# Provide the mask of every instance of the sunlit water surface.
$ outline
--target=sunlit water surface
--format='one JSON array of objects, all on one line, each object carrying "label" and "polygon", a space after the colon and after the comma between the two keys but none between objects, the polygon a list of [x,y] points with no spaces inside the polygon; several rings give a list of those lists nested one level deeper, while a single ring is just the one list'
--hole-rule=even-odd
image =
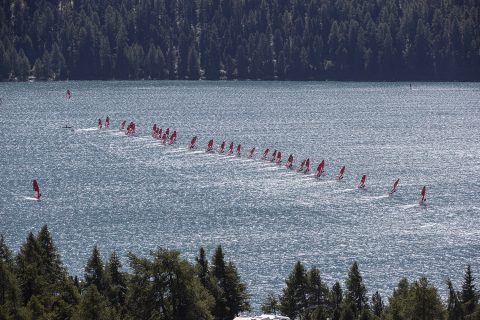
[{"label": "sunlit water surface", "polygon": [[[255,311],[269,292],[281,293],[285,279],[297,260],[320,268],[324,280],[331,286],[335,280],[344,280],[352,261],[358,261],[370,295],[377,290],[384,295],[391,293],[402,276],[413,280],[426,275],[445,297],[445,280],[450,276],[458,286],[466,265],[471,264],[478,277],[480,265],[480,84],[457,83],[403,83],[225,82],[57,82],[53,83],[1,83],[0,146],[0,229],[11,248],[17,250],[30,231],[37,232],[44,223],[48,224],[69,272],[81,276],[93,245],[97,244],[105,258],[115,249],[128,267],[127,252],[143,255],[158,247],[177,249],[191,262],[203,245],[211,256],[216,245],[222,245],[227,259],[235,263],[252,296],[252,304]],[[285,158],[293,152],[296,168],[301,159],[310,157],[313,171],[322,159],[326,160],[325,176],[317,179],[260,159],[259,153],[268,148],[281,150]],[[203,152],[210,137],[215,139],[215,148],[222,140],[242,144],[242,158]],[[165,147],[150,137],[153,123],[178,130],[177,144]],[[122,119],[137,122],[137,136],[127,137],[117,129]],[[31,180],[38,177],[43,196],[40,202],[31,201]],[[108,115],[113,120],[110,130],[96,130],[97,119]],[[420,190],[424,184],[428,189],[427,206],[419,207]],[[185,147],[193,135],[198,135],[198,148],[191,152]],[[397,193],[391,197],[386,194],[397,177],[401,179]],[[342,165],[347,167],[344,182],[334,181]],[[356,188],[363,173],[368,176],[365,191]],[[258,149],[253,159],[246,159],[245,154],[254,145]],[[70,101],[64,97],[67,87],[73,91]],[[75,130],[63,129],[64,125],[72,126]]]}]

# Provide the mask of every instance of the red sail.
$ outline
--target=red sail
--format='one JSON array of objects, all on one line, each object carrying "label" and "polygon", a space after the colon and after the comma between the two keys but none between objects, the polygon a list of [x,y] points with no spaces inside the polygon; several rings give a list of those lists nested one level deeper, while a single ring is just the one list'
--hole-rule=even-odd
[{"label": "red sail", "polygon": [[189,147],[190,149],[194,148],[197,140],[197,136],[194,136],[191,140],[190,146]]},{"label": "red sail", "polygon": [[298,167],[298,171],[303,171],[306,161],[307,160],[303,160],[299,168]]},{"label": "red sail", "polygon": [[282,154],[279,150],[277,153],[277,157],[276,162],[278,164],[280,164],[282,160]]},{"label": "red sail", "polygon": [[362,177],[359,185],[358,188],[364,188],[365,186],[366,179],[366,175],[363,175]]},{"label": "red sail", "polygon": [[226,154],[230,154],[229,155],[233,153],[234,144],[232,141],[229,147],[228,153]]},{"label": "red sail", "polygon": [[213,148],[214,141],[212,138],[208,143],[207,147],[207,151],[211,151]]},{"label": "red sail", "polygon": [[339,181],[343,179],[346,167],[344,165],[340,170],[338,177],[337,175],[337,180],[339,180]]},{"label": "red sail", "polygon": [[390,192],[390,195],[394,193],[394,191],[395,193],[400,180],[400,178],[398,178],[395,182]]},{"label": "red sail", "polygon": [[37,180],[33,180],[32,184],[34,192],[34,197],[39,200],[41,196],[39,186]]},{"label": "red sail", "polygon": [[275,148],[272,154],[272,159],[271,160],[272,162],[276,159],[277,151]]},{"label": "red sail", "polygon": [[268,147],[267,150],[266,148],[262,156],[262,159],[266,159],[267,156],[269,152],[269,151]]},{"label": "red sail", "polygon": [[240,143],[237,147],[237,156],[240,156],[241,154],[241,145]]},{"label": "red sail", "polygon": [[108,128],[109,128],[110,123],[110,119],[109,116],[107,116],[105,122],[105,127]]},{"label": "red sail", "polygon": [[287,161],[286,166],[288,168],[292,168],[293,160],[294,160],[293,155],[294,154],[290,154]]},{"label": "red sail", "polygon": [[222,153],[224,152],[225,145],[225,141],[223,141],[220,146],[219,152]]},{"label": "red sail", "polygon": [[323,159],[322,161],[317,168],[316,174],[315,175],[316,177],[320,177],[322,174],[324,170],[325,161]]},{"label": "red sail", "polygon": [[421,193],[420,205],[422,205],[426,200],[426,186],[423,186]]},{"label": "red sail", "polygon": [[310,168],[310,159],[308,158],[305,163],[305,165],[304,174],[308,173],[308,172]]},{"label": "red sail", "polygon": [[176,131],[174,131],[171,136],[170,139],[169,144],[173,144],[175,142],[177,135]]},{"label": "red sail", "polygon": [[72,93],[69,88],[68,90],[67,88],[66,94],[66,98],[69,99],[72,97]]},{"label": "red sail", "polygon": [[250,151],[249,156],[248,154],[248,158],[251,158],[252,157],[254,153],[256,148],[254,146]]}]

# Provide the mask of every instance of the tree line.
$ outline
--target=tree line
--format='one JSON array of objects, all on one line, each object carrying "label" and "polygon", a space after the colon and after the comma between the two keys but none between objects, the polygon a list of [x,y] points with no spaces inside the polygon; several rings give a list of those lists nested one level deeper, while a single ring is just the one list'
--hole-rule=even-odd
[{"label": "tree line", "polygon": [[[233,262],[226,262],[221,245],[217,247],[210,261],[206,257],[205,250],[201,247],[194,263],[181,258],[178,251],[162,249],[153,250],[148,258],[128,254],[130,271],[125,272],[116,252],[112,252],[107,261],[102,260],[99,250],[95,245],[86,264],[83,280],[68,275],[48,228],[45,224],[37,235],[30,233],[15,256],[8,247],[3,236],[0,236],[0,320],[69,319],[95,320],[125,319],[194,320],[232,320],[237,315],[251,310],[246,286],[241,280]],[[261,306],[263,312],[287,315],[290,319],[311,320],[369,320],[385,319],[390,320],[430,319],[441,320],[480,320],[479,292],[476,287],[471,267],[467,266],[460,291],[456,290],[449,279],[446,283],[449,294],[446,304],[442,302],[435,287],[424,277],[412,282],[402,278],[386,304],[377,290],[370,299],[357,263],[353,262],[343,288],[337,280],[330,289],[322,279],[318,268],[306,269],[302,262],[297,262],[285,281],[285,287],[280,295],[270,293]]]},{"label": "tree line", "polygon": [[479,291],[475,287],[471,266],[467,266],[463,279],[461,290],[456,290],[449,278],[446,282],[449,294],[445,305],[439,296],[436,288],[428,282],[427,278],[423,277],[416,281],[410,282],[405,278],[401,279],[386,304],[377,290],[369,299],[357,262],[353,263],[348,273],[344,288],[338,281],[330,288],[322,281],[319,269],[314,267],[308,270],[301,262],[297,262],[285,282],[286,286],[280,295],[269,294],[262,305],[262,312],[286,315],[292,319],[309,320],[355,320],[417,320],[476,320],[480,319]]},{"label": "tree line", "polygon": [[104,262],[96,245],[94,247],[85,267],[84,278],[80,280],[76,277],[69,276],[66,270],[46,224],[37,235],[30,233],[17,254],[14,256],[0,235],[0,320],[70,319],[95,320],[126,319],[131,320],[157,319],[166,320],[232,320],[238,313],[250,310],[249,299],[245,284],[241,281],[234,263],[225,261],[222,246],[217,246],[210,263],[202,247],[194,264],[181,258],[178,251],[163,249],[152,251],[149,257],[141,257],[129,253],[130,272],[124,272],[118,254],[112,252],[108,260]]},{"label": "tree line", "polygon": [[35,0],[3,0],[0,9],[0,80],[25,80],[32,76],[39,80],[86,79],[184,79],[343,80],[473,80],[480,81],[480,7],[477,0],[191,0]]}]

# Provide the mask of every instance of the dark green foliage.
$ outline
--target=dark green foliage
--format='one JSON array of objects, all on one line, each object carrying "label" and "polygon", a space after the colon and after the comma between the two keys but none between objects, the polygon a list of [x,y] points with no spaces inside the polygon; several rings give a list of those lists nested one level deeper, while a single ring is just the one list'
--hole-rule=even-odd
[{"label": "dark green foliage", "polygon": [[261,311],[266,314],[273,314],[275,315],[279,309],[279,300],[275,294],[274,293],[270,293],[265,299],[261,306]]},{"label": "dark green foliage", "polygon": [[16,0],[5,0],[0,9],[0,79],[26,80],[30,74],[40,79],[166,79],[199,79],[200,69],[205,79],[233,78],[311,80],[480,80],[480,18],[477,1],[378,1],[374,3],[358,1],[285,1],[272,0],[243,2],[236,0],[214,1],[210,0],[174,2],[170,1],[118,0],[98,4],[89,0],[68,1],[62,0],[27,2]]},{"label": "dark green foliage", "polygon": [[241,281],[235,266],[232,262],[225,263],[222,247],[218,245],[212,258],[212,261],[209,273],[214,286],[211,292],[215,299],[215,306],[213,312],[215,319],[222,320],[231,320],[241,312],[250,310],[249,300],[249,296],[246,290],[246,285]]},{"label": "dark green foliage", "polygon": [[450,320],[459,320],[463,319],[463,311],[461,301],[460,293],[455,290],[452,283],[450,279],[447,280],[447,285],[449,292],[447,304],[447,310],[448,314],[447,319]]},{"label": "dark green foliage", "polygon": [[1,233],[0,236],[0,260],[1,260],[7,264],[9,264],[9,265],[13,263],[13,258],[12,253],[8,247],[5,242],[4,236]]},{"label": "dark green foliage", "polygon": [[132,276],[127,299],[129,315],[132,319],[170,319],[174,320],[212,319],[209,311],[213,301],[211,297],[195,275],[195,269],[190,263],[181,259],[178,252],[161,249],[151,253],[153,260],[130,255],[130,264],[132,271]]},{"label": "dark green foliage", "polygon": [[377,290],[372,296],[371,308],[373,313],[373,314],[379,317],[382,313],[384,308],[384,304],[380,295]]},{"label": "dark green foliage", "polygon": [[444,319],[444,308],[436,289],[428,283],[427,279],[423,277],[419,281],[415,281],[410,285],[406,279],[402,279],[389,300],[389,306],[386,307],[384,314],[386,319]]},{"label": "dark green foliage", "polygon": [[89,259],[85,268],[85,283],[87,287],[91,285],[95,285],[97,290],[103,292],[105,288],[104,265],[97,247],[96,244],[93,248],[92,253]]},{"label": "dark green foliage", "polygon": [[286,281],[286,288],[283,289],[283,293],[280,297],[280,309],[282,313],[293,319],[301,315],[304,311],[307,305],[307,285],[306,270],[301,262],[297,262],[294,267],[294,268],[288,277]]},{"label": "dark green foliage", "polygon": [[88,320],[108,320],[109,316],[106,299],[103,295],[101,295],[94,284],[91,284],[86,290],[83,296],[81,301],[79,314],[81,319]]},{"label": "dark green foliage", "polygon": [[471,270],[471,266],[468,265],[464,275],[462,286],[461,297],[464,309],[464,315],[471,315],[475,310],[477,304],[478,306],[478,301],[479,297],[474,283],[474,278]]},{"label": "dark green foliage", "polygon": [[362,278],[359,271],[357,262],[355,261],[352,266],[348,274],[348,277],[346,281],[346,290],[345,292],[346,302],[352,304],[355,316],[357,316],[367,307],[367,291]]}]

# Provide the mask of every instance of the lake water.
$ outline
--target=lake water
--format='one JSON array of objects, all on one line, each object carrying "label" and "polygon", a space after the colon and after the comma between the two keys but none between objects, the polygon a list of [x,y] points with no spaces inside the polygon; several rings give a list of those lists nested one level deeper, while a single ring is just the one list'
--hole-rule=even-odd
[{"label": "lake water", "polygon": [[[91,82],[1,83],[0,144],[0,230],[13,250],[17,250],[30,231],[38,232],[42,224],[48,224],[69,272],[83,277],[84,266],[95,243],[106,258],[115,249],[127,264],[127,252],[145,255],[157,246],[180,250],[183,257],[192,261],[202,245],[210,257],[216,245],[222,245],[227,259],[235,263],[252,296],[253,309],[259,312],[259,305],[269,292],[281,293],[285,279],[297,260],[320,268],[323,279],[331,286],[334,280],[344,280],[353,260],[358,261],[370,295],[377,290],[384,295],[391,293],[402,276],[413,280],[425,275],[445,294],[447,276],[459,285],[466,265],[471,264],[475,275],[480,276],[480,90],[479,83],[413,83],[411,88],[407,83],[263,82]],[[266,147],[281,150],[284,158],[293,152],[296,168],[301,159],[310,157],[313,171],[322,159],[326,161],[325,174],[320,180],[260,159],[259,155]],[[215,140],[216,150],[221,140],[243,144],[242,158],[203,152],[210,138]],[[178,137],[176,145],[165,147],[149,135],[154,123],[177,130]],[[136,121],[137,135],[129,138],[117,129],[121,120]],[[31,180],[38,177],[43,196],[41,202],[28,200],[32,195]],[[112,121],[111,130],[96,130],[97,119],[109,115]],[[427,206],[418,206],[422,185],[427,185]],[[192,152],[185,148],[193,135],[198,135],[198,148]],[[401,178],[398,190],[391,198],[387,194],[396,178]],[[343,164],[347,167],[344,180],[338,183],[335,178]],[[363,173],[368,176],[365,191],[356,188]],[[245,154],[254,145],[258,149],[253,159],[246,159]],[[67,87],[74,93],[71,99],[64,98]],[[63,129],[64,125],[72,126],[75,130]]]}]

